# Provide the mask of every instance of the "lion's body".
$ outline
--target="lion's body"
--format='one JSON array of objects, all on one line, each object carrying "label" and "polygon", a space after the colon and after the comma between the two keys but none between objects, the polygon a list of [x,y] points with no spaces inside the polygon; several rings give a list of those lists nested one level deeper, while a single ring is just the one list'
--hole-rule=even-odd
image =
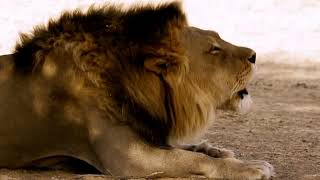
[{"label": "lion's body", "polygon": [[[96,163],[95,157],[90,157],[90,154],[93,154],[88,139],[87,131],[83,125],[68,121],[63,115],[63,113],[59,113],[60,109],[55,107],[52,111],[45,114],[47,117],[40,116],[35,108],[42,105],[37,103],[44,103],[49,106],[54,104],[49,101],[35,102],[35,95],[32,90],[30,79],[22,77],[14,77],[8,69],[12,69],[11,56],[5,56],[0,59],[1,66],[0,71],[2,77],[10,76],[11,78],[1,79],[0,84],[0,104],[2,105],[0,109],[0,120],[2,125],[0,127],[1,134],[0,145],[0,166],[14,168],[22,167],[30,165],[33,161],[49,157],[62,156],[69,156],[79,158],[91,164]],[[44,88],[45,84],[42,86],[38,85],[34,88]]]},{"label": "lion's body", "polygon": [[[51,21],[47,27],[37,27],[31,36],[21,35],[22,42],[17,45],[14,55],[0,58],[2,66],[0,70],[0,122],[0,167],[15,168],[26,166],[45,158],[66,156],[80,159],[90,164],[102,172],[114,175],[148,175],[158,171],[169,176],[200,174],[210,177],[243,178],[271,177],[272,167],[260,161],[246,165],[241,161],[234,159],[229,151],[222,151],[207,145],[199,145],[200,149],[188,147],[189,151],[176,148],[185,142],[204,133],[214,119],[215,109],[231,105],[236,108],[247,93],[245,88],[252,75],[253,51],[247,48],[237,47],[221,40],[217,33],[188,27],[185,16],[178,3],[170,3],[155,7],[151,6],[137,7],[125,11],[113,6],[90,9],[87,13],[77,12],[65,13],[56,21]],[[208,155],[190,152],[190,149],[204,153],[217,158],[212,160]],[[211,49],[212,44],[219,44],[218,50]],[[249,170],[241,169],[242,166],[248,166]],[[258,167],[263,170],[254,169]]]}]

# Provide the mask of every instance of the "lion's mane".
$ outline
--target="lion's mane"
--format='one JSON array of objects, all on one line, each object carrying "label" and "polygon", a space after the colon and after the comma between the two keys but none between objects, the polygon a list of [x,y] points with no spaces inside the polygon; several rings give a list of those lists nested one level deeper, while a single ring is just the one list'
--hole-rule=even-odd
[{"label": "lion's mane", "polygon": [[[15,72],[25,76],[38,77],[45,74],[44,69],[47,61],[53,62],[58,68],[66,71],[72,69],[72,75],[63,71],[58,75],[60,78],[56,86],[60,91],[54,97],[71,97],[85,109],[97,108],[107,121],[118,125],[127,124],[144,139],[153,144],[167,146],[169,140],[183,138],[201,130],[205,125],[210,113],[206,108],[211,105],[207,104],[204,96],[196,101],[193,92],[198,96],[202,96],[200,91],[184,78],[188,70],[188,62],[181,41],[184,31],[187,26],[187,20],[180,3],[174,2],[160,5],[139,6],[125,10],[118,6],[108,5],[101,7],[91,7],[87,12],[77,11],[64,13],[58,20],[50,20],[47,26],[37,26],[31,34],[21,34],[21,41],[16,47],[14,56]],[[67,87],[61,85],[63,80],[68,84],[69,79],[82,79],[84,82],[80,88],[82,93],[73,94],[69,92]],[[52,78],[44,78],[49,83],[53,83]]]}]

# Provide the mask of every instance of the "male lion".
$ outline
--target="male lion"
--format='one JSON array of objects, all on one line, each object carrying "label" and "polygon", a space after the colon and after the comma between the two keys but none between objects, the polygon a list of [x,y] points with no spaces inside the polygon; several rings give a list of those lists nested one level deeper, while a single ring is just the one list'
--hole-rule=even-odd
[{"label": "male lion", "polygon": [[191,145],[186,143],[204,133],[214,119],[216,108],[228,108],[246,110],[250,103],[249,96],[246,87],[253,73],[256,56],[252,49],[236,46],[222,40],[216,32],[203,30],[188,26],[185,15],[177,1],[156,6],[141,6],[123,10],[116,6],[107,6],[100,8],[91,8],[85,13],[78,11],[64,13],[58,20],[51,20],[48,25],[36,27],[32,35],[23,34],[13,56],[3,57],[1,61],[0,102],[0,167],[15,168],[29,166],[48,158],[57,159],[64,157],[72,157],[85,161],[103,173],[119,176],[148,176],[154,173],[170,177],[194,175],[202,175],[213,178],[238,179],[269,179],[273,174],[273,167],[265,161],[242,161],[234,158],[231,151],[215,148],[206,143]]}]

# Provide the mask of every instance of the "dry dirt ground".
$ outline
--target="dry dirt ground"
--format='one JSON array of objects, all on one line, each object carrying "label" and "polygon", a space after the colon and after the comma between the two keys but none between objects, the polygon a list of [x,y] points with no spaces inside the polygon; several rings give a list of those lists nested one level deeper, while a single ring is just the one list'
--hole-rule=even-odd
[{"label": "dry dirt ground", "polygon": [[[219,118],[215,123],[206,136],[206,138],[216,146],[234,150],[237,156],[241,159],[261,159],[266,160],[275,166],[277,176],[273,179],[280,180],[320,180],[320,64],[311,64],[291,65],[267,63],[260,63],[258,72],[249,90],[253,97],[255,102],[252,112],[246,115],[238,116],[237,114],[229,112],[219,112]],[[75,174],[63,171],[18,170],[8,170],[4,169],[0,171],[0,180],[5,179],[49,179],[53,180],[58,179],[78,179],[95,180],[110,179],[110,176],[95,176]]]}]

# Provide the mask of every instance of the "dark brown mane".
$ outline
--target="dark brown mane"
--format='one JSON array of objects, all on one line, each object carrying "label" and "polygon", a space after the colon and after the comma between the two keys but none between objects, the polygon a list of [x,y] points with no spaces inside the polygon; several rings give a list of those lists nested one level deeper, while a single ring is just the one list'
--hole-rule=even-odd
[{"label": "dark brown mane", "polygon": [[114,5],[109,5],[99,8],[92,7],[85,13],[78,10],[71,12],[64,12],[58,20],[50,20],[47,26],[37,26],[31,34],[21,34],[21,42],[16,46],[15,53],[15,63],[18,71],[30,72],[34,67],[36,59],[32,57],[40,50],[48,51],[53,47],[55,40],[62,37],[66,40],[72,40],[85,41],[84,34],[88,34],[94,38],[94,41],[99,47],[109,49],[123,48],[131,44],[137,49],[130,48],[131,59],[126,57],[126,61],[132,60],[136,64],[144,53],[145,49],[140,49],[143,47],[162,47],[168,45],[168,39],[172,38],[175,29],[184,27],[186,24],[186,18],[180,7],[180,3],[175,2],[156,6],[139,6],[131,8],[128,10],[123,10],[119,7]]},{"label": "dark brown mane", "polygon": [[[77,74],[87,80],[86,86],[96,88],[99,106],[105,113],[116,114],[117,118],[127,123],[149,142],[166,146],[173,122],[168,120],[168,116],[165,105],[165,98],[162,94],[163,88],[152,89],[162,82],[153,75],[145,80],[141,78],[146,71],[143,67],[145,60],[155,58],[172,59],[172,64],[182,61],[175,56],[183,55],[180,45],[180,39],[183,29],[187,25],[186,18],[180,7],[180,3],[175,2],[156,6],[147,6],[135,7],[128,10],[122,10],[118,7],[109,5],[101,8],[91,8],[86,12],[77,11],[64,13],[58,20],[51,20],[47,26],[38,26],[31,35],[21,34],[21,42],[16,47],[14,57],[15,71],[20,74],[40,74],[45,62],[51,58],[59,66],[71,66]],[[151,93],[155,94],[154,98]],[[64,77],[62,79],[68,80]]]}]

